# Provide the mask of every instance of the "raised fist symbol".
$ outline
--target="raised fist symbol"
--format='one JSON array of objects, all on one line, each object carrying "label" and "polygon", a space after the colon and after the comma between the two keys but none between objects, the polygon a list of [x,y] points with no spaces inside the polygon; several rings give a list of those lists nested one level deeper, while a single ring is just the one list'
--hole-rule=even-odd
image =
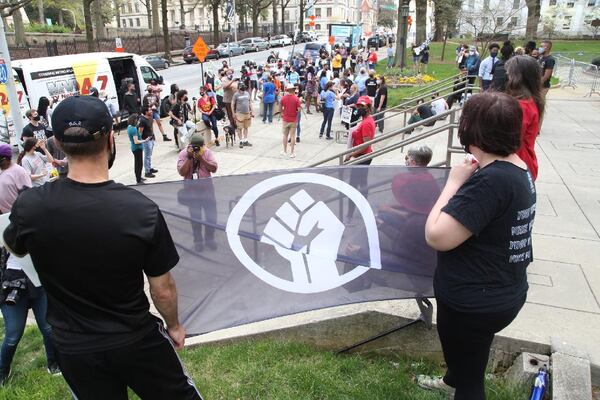
[{"label": "raised fist symbol", "polygon": [[300,190],[279,208],[275,214],[277,218],[273,217],[267,222],[260,242],[273,245],[278,254],[290,262],[292,275],[294,283],[298,285],[319,286],[339,280],[339,274],[336,264],[336,260],[344,229],[344,225],[328,207],[322,201],[316,202],[305,190]]}]

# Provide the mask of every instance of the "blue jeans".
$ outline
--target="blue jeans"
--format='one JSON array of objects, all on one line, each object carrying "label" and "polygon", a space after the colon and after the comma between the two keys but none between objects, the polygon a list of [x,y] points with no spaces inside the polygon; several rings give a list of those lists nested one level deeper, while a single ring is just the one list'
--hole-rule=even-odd
[{"label": "blue jeans", "polygon": [[394,65],[393,64],[394,56],[388,56],[387,59],[387,67],[390,68]]},{"label": "blue jeans", "polygon": [[213,112],[213,114],[208,115],[204,114],[202,114],[202,119],[206,126],[211,128],[214,134],[216,139],[218,139],[218,132],[217,121],[216,117]]},{"label": "blue jeans", "polygon": [[325,128],[326,124],[327,125],[327,129],[326,134],[327,137],[331,137],[331,129],[332,121],[334,113],[334,108],[323,108],[323,121],[321,125],[320,131],[320,135],[318,136],[322,136],[324,132]]},{"label": "blue jeans", "polygon": [[154,138],[153,140],[150,140],[143,143],[144,163],[144,169],[147,174],[151,173],[152,166],[151,161],[153,149],[155,142]]},{"label": "blue jeans", "polygon": [[300,111],[298,111],[297,116],[296,137],[298,138],[300,137],[301,129],[300,123],[301,119],[301,116],[302,112]]},{"label": "blue jeans", "polygon": [[274,103],[264,103],[263,122],[266,122],[268,117],[269,124],[273,122],[273,109]]},{"label": "blue jeans", "polygon": [[21,292],[15,305],[2,304],[0,307],[4,320],[5,328],[5,335],[0,352],[0,369],[4,371],[9,371],[16,350],[25,328],[27,316],[29,308],[32,309],[39,329],[42,334],[47,358],[48,364],[55,363],[56,359],[54,347],[51,337],[51,326],[46,322],[47,302],[46,294],[43,288],[38,288],[34,289],[29,289],[25,292]]}]

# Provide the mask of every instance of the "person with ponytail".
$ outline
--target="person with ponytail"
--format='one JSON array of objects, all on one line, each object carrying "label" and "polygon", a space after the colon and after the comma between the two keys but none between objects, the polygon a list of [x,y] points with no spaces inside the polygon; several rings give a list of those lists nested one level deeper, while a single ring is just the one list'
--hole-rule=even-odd
[{"label": "person with ponytail", "polygon": [[539,133],[545,105],[544,98],[542,94],[542,86],[539,77],[539,65],[532,57],[526,56],[515,56],[508,60],[505,67],[508,76],[508,80],[506,84],[506,93],[517,99],[521,107],[523,113],[521,135],[521,145],[516,153],[526,164],[534,180],[537,178],[538,170],[538,164],[535,149],[535,141]]}]

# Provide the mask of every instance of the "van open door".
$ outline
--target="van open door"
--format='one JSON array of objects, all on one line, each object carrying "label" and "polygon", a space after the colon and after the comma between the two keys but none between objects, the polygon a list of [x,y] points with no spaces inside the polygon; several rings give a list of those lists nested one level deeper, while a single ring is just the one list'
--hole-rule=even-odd
[{"label": "van open door", "polygon": [[[8,92],[6,84],[0,84],[0,106],[1,110],[0,121],[0,142],[6,143],[15,146],[19,145],[19,137],[21,136],[21,132],[15,132],[12,118],[10,110],[12,106],[9,101],[8,96]],[[18,97],[20,114],[23,120],[25,126],[28,122],[25,116],[26,111],[30,108],[29,101],[24,87],[17,73],[13,70],[14,79]]]}]

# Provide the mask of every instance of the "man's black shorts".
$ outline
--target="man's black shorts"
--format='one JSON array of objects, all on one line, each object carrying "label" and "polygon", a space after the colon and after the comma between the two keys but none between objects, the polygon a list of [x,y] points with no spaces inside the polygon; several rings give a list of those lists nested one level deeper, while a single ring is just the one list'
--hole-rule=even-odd
[{"label": "man's black shorts", "polygon": [[141,341],[127,347],[94,353],[71,355],[59,354],[59,363],[63,376],[78,400],[128,400],[127,387],[131,388],[142,400],[162,399],[179,400],[203,400],[181,362],[164,327],[157,323],[157,327]]}]

